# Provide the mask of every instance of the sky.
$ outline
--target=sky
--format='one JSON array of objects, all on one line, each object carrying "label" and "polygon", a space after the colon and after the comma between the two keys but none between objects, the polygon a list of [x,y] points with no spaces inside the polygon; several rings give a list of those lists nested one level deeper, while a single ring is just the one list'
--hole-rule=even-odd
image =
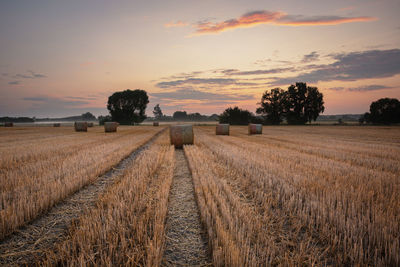
[{"label": "sky", "polygon": [[400,98],[400,0],[311,0],[299,1],[293,0],[271,1],[163,0],[134,1],[120,0],[71,0],[67,1],[41,0],[0,0],[0,116],[21,116],[54,117],[76,115],[89,111],[96,115],[107,115],[106,102],[113,92],[129,89],[142,89],[147,91],[150,101],[146,113],[151,116],[154,105],[159,104],[164,113],[170,115],[177,110],[207,114],[220,113],[229,106],[238,106],[254,112],[264,91],[278,87],[285,89],[296,82],[305,82],[309,85],[318,87],[324,96],[325,114],[365,113],[372,102],[383,97]]}]

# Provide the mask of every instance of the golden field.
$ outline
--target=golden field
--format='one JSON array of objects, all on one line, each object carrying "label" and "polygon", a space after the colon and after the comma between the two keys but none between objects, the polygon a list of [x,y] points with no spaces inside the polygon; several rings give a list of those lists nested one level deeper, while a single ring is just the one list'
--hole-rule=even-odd
[{"label": "golden field", "polygon": [[[247,127],[231,126],[230,136],[215,136],[215,126],[195,126],[194,131],[195,144],[183,146],[192,177],[199,216],[206,233],[213,266],[336,265],[354,265],[395,266],[400,264],[400,127],[316,126],[264,126],[262,135],[247,135]],[[117,133],[105,134],[102,127],[90,128],[88,133],[74,133],[71,127],[51,128],[0,128],[0,239],[44,213],[54,205],[93,181],[155,135],[162,127],[135,126],[131,127],[119,127]],[[169,194],[176,162],[174,148],[170,145],[168,132],[164,132],[128,166],[123,171],[122,175],[99,196],[95,206],[83,214],[70,226],[65,239],[55,244],[37,263],[43,265],[95,266],[100,265],[160,266],[165,248],[165,232]]]},{"label": "golden field", "polygon": [[216,266],[308,265],[399,265],[400,261],[400,171],[400,128],[396,127],[283,127],[264,127],[263,135],[247,136],[245,127],[231,127],[231,136],[214,136],[214,128],[196,128],[196,146],[185,146],[193,177],[202,219],[208,230],[208,234],[213,250],[213,261]]},{"label": "golden field", "polygon": [[81,188],[95,179],[120,161],[134,150],[147,141],[160,129],[149,127],[121,127],[117,133],[111,134],[105,134],[102,127],[91,128],[88,133],[75,133],[71,127],[52,128],[46,127],[35,128],[31,127],[23,128],[16,127],[14,128],[3,128],[0,132],[0,238],[35,218],[62,199]]}]

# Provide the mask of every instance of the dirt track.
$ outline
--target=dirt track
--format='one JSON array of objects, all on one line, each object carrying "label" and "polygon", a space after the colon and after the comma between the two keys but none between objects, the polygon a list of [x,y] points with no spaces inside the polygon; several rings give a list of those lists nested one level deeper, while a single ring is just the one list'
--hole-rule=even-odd
[{"label": "dirt track", "polygon": [[176,162],[173,180],[170,193],[166,229],[166,238],[164,254],[162,264],[164,266],[211,266],[211,262],[207,246],[206,235],[201,224],[199,214],[198,207],[195,198],[192,179],[184,153],[182,149],[177,149],[175,154],[176,156]]}]

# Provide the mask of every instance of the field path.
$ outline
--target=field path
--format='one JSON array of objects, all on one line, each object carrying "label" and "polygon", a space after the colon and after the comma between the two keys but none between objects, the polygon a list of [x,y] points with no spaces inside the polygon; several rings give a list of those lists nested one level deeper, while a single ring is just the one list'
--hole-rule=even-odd
[{"label": "field path", "polygon": [[165,248],[162,263],[163,266],[211,266],[211,262],[207,245],[206,234],[201,224],[198,207],[195,198],[192,178],[183,149],[177,149],[175,152],[176,161],[174,173],[169,199],[167,220],[166,227],[166,235]]},{"label": "field path", "polygon": [[34,262],[42,256],[44,251],[53,248],[55,244],[65,239],[68,228],[74,220],[78,219],[84,211],[93,206],[101,193],[105,191],[107,187],[115,182],[122,174],[125,168],[130,165],[142,151],[148,148],[159,135],[167,129],[165,128],[157,133],[146,143],[134,151],[113,168],[101,176],[93,183],[86,186],[50,209],[48,213],[44,214],[33,221],[29,224],[24,226],[8,237],[0,241],[0,266],[6,265],[11,266],[29,265],[29,263]]}]

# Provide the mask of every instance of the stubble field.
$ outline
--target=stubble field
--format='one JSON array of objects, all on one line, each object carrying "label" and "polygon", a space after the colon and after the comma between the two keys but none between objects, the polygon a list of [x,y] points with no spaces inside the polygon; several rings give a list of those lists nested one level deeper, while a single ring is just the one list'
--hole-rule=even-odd
[{"label": "stubble field", "polygon": [[[264,126],[262,135],[248,135],[246,127],[231,127],[231,136],[216,136],[214,126],[194,127],[195,144],[183,147],[187,162],[176,165],[176,153],[170,145],[168,131],[162,131],[164,127],[119,127],[116,134],[105,134],[101,127],[90,128],[88,133],[74,133],[70,127],[52,128],[17,127],[0,129],[0,241],[0,264],[16,265],[26,263],[36,263],[44,265],[97,265],[166,266],[171,265],[163,256],[171,241],[166,238],[170,193],[175,173],[186,163],[190,169],[199,220],[205,235],[204,239],[210,259],[203,265],[226,266],[318,265],[400,265],[400,127],[320,126]],[[35,220],[46,217],[53,207],[80,191],[88,184],[96,183],[98,178],[145,143],[146,148],[128,162],[103,190],[96,192],[94,204],[84,210],[68,226],[61,238],[37,250],[33,256],[26,256],[33,251],[19,248],[26,235],[22,235],[15,244],[10,241],[17,232],[24,233]],[[35,247],[53,230],[48,230],[38,235]]]}]

